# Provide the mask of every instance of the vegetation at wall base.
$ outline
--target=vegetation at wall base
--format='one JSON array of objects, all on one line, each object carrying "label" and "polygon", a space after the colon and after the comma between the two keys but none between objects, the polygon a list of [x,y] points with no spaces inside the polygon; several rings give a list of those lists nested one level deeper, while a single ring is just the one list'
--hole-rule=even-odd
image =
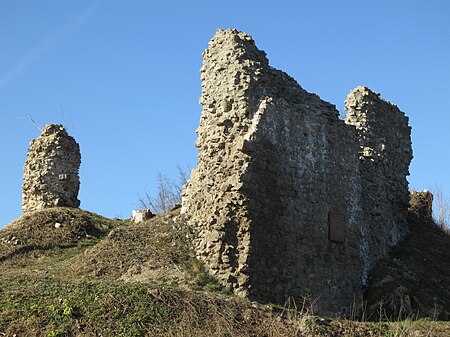
[{"label": "vegetation at wall base", "polygon": [[[65,208],[55,208],[27,215],[0,230],[0,336],[251,336],[450,336],[450,322],[417,317],[413,315],[396,320],[391,317],[371,317],[371,322],[349,317],[333,319],[315,316],[311,309],[291,300],[283,306],[258,304],[235,296],[223,289],[196,258],[190,249],[190,232],[177,210],[140,224],[119,220],[110,220],[88,212]],[[433,232],[427,235],[441,235]],[[439,237],[445,241],[449,237]],[[420,224],[414,224],[421,230]]]}]

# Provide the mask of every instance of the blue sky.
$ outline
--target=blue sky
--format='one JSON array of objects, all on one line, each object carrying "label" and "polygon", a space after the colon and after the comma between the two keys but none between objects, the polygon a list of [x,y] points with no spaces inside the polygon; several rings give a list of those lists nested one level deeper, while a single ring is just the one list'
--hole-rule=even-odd
[{"label": "blue sky", "polygon": [[441,185],[446,193],[450,194],[450,182],[447,176],[450,165],[450,1],[362,1],[184,1],[54,0],[32,1],[0,1],[0,124],[2,128],[0,135],[0,227],[21,215],[22,174],[29,141],[39,135],[39,129],[24,117],[31,115],[38,124],[63,123],[80,144],[82,155],[80,200],[82,208],[110,217],[129,217],[132,209],[137,207],[138,194],[155,191],[158,172],[176,177],[177,165],[195,167],[197,154],[194,144],[201,109],[199,105],[201,53],[217,28],[236,28],[252,35],[260,49],[266,51],[271,65],[290,74],[307,90],[334,104],[342,111],[346,94],[358,85],[366,85],[400,107],[410,117],[414,154],[409,180],[411,188],[421,189]]}]

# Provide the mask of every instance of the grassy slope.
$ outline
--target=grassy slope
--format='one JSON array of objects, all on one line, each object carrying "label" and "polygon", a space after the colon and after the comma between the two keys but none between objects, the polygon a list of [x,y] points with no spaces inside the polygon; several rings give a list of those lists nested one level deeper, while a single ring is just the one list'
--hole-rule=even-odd
[{"label": "grassy slope", "polygon": [[[328,320],[300,312],[293,303],[284,308],[260,305],[236,298],[222,291],[214,279],[207,275],[189,249],[189,232],[176,211],[138,225],[123,221],[113,221],[84,211],[61,208],[42,211],[23,217],[0,231],[0,336],[69,336],[427,336],[450,336],[450,323],[427,320],[384,323],[363,323],[347,320]],[[55,223],[60,223],[59,228],[55,228]]]}]

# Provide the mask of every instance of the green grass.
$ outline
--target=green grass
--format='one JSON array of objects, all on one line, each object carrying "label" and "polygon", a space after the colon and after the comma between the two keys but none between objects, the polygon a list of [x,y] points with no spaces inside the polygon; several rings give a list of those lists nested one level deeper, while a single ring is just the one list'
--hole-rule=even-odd
[{"label": "green grass", "polygon": [[0,327],[8,327],[6,331],[35,331],[39,334],[51,336],[61,336],[82,334],[91,335],[100,334],[106,336],[145,336],[150,326],[158,326],[175,320],[176,312],[166,304],[157,300],[148,287],[142,284],[97,282],[85,281],[70,283],[50,278],[31,277],[27,276],[20,279],[15,282],[10,278],[0,278],[0,289],[7,289],[0,292]]},{"label": "green grass", "polygon": [[[263,305],[238,298],[227,292],[194,256],[190,246],[189,229],[180,220],[174,221],[178,213],[172,212],[137,225],[124,221],[113,221],[88,212],[68,209],[51,209],[20,219],[15,224],[0,231],[0,301],[0,336],[200,336],[238,337],[242,336],[297,336],[310,337],[314,336],[445,337],[450,336],[450,323],[429,319],[413,320],[409,317],[399,321],[390,320],[366,322],[344,319],[331,319],[313,316],[307,310],[300,310],[290,302],[286,305]],[[395,254],[398,264],[410,257],[406,249],[420,247],[420,227],[415,226],[407,248],[401,246]],[[1,239],[12,234],[20,240],[20,244],[1,244]],[[447,245],[447,238],[439,237],[438,247]],[[426,251],[427,258],[432,258],[436,247]],[[61,232],[55,229],[54,221],[62,222]],[[380,264],[390,272],[390,261]],[[396,282],[401,284],[402,278],[396,274]],[[445,254],[438,248],[435,254]],[[387,289],[373,288],[381,292]],[[439,235],[432,231],[427,234]]]}]

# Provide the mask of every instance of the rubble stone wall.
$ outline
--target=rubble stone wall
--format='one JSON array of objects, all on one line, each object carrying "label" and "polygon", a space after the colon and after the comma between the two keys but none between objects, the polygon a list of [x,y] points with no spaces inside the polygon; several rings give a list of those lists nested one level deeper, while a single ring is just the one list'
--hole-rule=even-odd
[{"label": "rubble stone wall", "polygon": [[365,227],[369,228],[369,234],[367,238],[367,253],[370,258],[369,268],[373,266],[373,262],[386,255],[389,248],[397,244],[407,230],[406,217],[410,199],[408,185],[406,178],[409,174],[409,165],[412,159],[411,129],[408,123],[408,118],[393,104],[381,98],[379,93],[375,93],[366,87],[358,87],[349,93],[345,103],[347,114],[345,119],[346,123],[356,128],[360,147],[359,158],[362,191],[361,198],[361,204],[364,214]]},{"label": "rubble stone wall", "polygon": [[78,194],[80,185],[79,174],[79,170],[81,159],[79,144],[69,135],[62,125],[56,124],[49,124],[44,127],[41,135],[37,138],[31,141],[24,169],[24,173],[22,191],[22,204],[23,212],[27,212],[45,208],[65,206],[68,207],[78,208],[80,204],[78,198]]},{"label": "rubble stone wall", "polygon": [[345,122],[341,120],[335,106],[306,91],[290,76],[269,66],[265,53],[258,50],[250,35],[234,30],[218,30],[204,53],[204,62],[201,70],[202,88],[201,104],[203,108],[197,133],[198,164],[182,194],[182,212],[189,216],[191,225],[197,230],[194,242],[198,256],[221,282],[238,294],[262,301],[282,303],[290,296],[300,299],[308,296],[319,313],[335,313],[344,311],[360,293],[371,267],[405,232],[405,218],[404,200],[408,198],[406,176],[411,154],[408,124],[402,112],[365,87],[358,87],[347,98],[348,117]]},{"label": "rubble stone wall", "polygon": [[418,217],[418,218],[426,223],[433,223],[433,207],[432,209],[433,201],[433,194],[427,190],[421,191],[410,191],[410,211]]}]

